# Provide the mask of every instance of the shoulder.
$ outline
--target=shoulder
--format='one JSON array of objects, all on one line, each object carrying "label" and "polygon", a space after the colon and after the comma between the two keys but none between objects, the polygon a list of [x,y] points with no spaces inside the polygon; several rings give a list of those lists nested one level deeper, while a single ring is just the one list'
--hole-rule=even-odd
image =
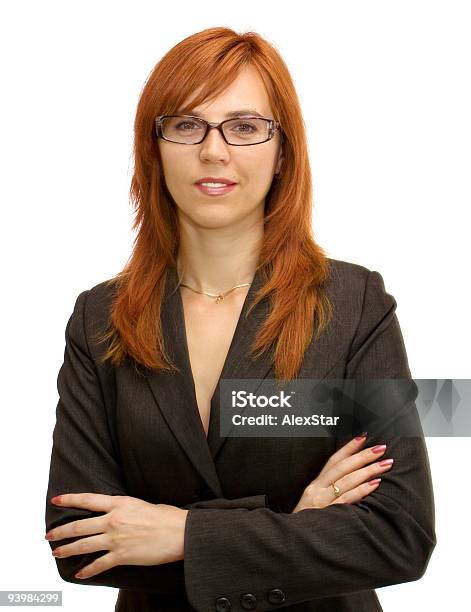
[{"label": "shoulder", "polygon": [[87,289],[82,290],[75,299],[74,314],[77,318],[82,317],[86,320],[99,318],[108,314],[114,297],[117,290],[117,285],[114,278],[103,281]]},{"label": "shoulder", "polygon": [[113,277],[102,281],[89,288],[87,291],[87,310],[98,311],[104,308],[109,309],[118,289],[117,279]]},{"label": "shoulder", "polygon": [[75,299],[74,306],[67,325],[66,335],[73,341],[81,342],[93,354],[98,350],[95,339],[108,329],[111,318],[111,309],[114,297],[117,290],[117,285],[114,278],[110,278],[103,281],[79,292]]},{"label": "shoulder", "polygon": [[366,267],[359,264],[331,258],[327,258],[330,267],[328,280],[326,284],[327,288],[334,292],[340,290],[344,293],[354,293],[363,289],[366,283],[368,276],[371,271]]},{"label": "shoulder", "polygon": [[326,287],[332,294],[339,293],[350,298],[360,295],[364,296],[366,292],[378,293],[379,294],[385,292],[385,284],[382,274],[378,271],[370,269],[363,265],[331,258],[327,258],[330,265],[330,272]]},{"label": "shoulder", "polygon": [[325,286],[326,293],[334,309],[334,318],[338,326],[348,326],[350,333],[357,329],[361,320],[368,326],[375,326],[386,314],[394,312],[396,305],[396,299],[386,291],[384,279],[381,273],[360,264],[328,258],[330,266],[330,274]]}]

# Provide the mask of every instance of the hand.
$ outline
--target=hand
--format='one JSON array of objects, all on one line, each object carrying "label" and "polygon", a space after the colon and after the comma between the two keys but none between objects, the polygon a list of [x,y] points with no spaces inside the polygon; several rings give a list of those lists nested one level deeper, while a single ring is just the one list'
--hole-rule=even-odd
[{"label": "hand", "polygon": [[[293,513],[310,508],[323,508],[330,505],[341,503],[354,503],[359,501],[375,490],[379,486],[379,482],[372,484],[366,481],[391,469],[392,459],[388,465],[382,466],[377,462],[367,467],[362,467],[385,454],[386,446],[377,452],[372,452],[373,447],[358,451],[366,439],[364,436],[361,440],[353,439],[332,455],[316,479],[306,487],[300,500],[294,509]],[[339,497],[335,497],[332,483],[336,484],[342,493]]]},{"label": "hand", "polygon": [[174,506],[163,504],[152,504],[137,498],[126,496],[115,496],[91,493],[72,493],[54,497],[51,502],[61,506],[87,509],[107,513],[101,516],[73,521],[55,528],[45,535],[51,541],[80,536],[88,536],[69,544],[62,545],[53,551],[53,555],[60,558],[103,550],[110,551],[81,570],[75,577],[88,578],[118,565],[158,565],[183,559],[185,522],[188,511]]}]

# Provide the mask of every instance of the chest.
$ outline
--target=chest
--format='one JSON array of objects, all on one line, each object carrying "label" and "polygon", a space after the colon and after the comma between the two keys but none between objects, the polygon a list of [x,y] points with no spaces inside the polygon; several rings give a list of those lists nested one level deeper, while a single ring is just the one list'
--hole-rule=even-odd
[{"label": "chest", "polygon": [[200,416],[206,436],[208,432],[212,397],[222,372],[237,325],[247,291],[241,288],[237,295],[228,296],[219,304],[209,297],[198,295],[194,298],[189,290],[183,289],[182,296],[187,346],[195,389],[197,403]]}]

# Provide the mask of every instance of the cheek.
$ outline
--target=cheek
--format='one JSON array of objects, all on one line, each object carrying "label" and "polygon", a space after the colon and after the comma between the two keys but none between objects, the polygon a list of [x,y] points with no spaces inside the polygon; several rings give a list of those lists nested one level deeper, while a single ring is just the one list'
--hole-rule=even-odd
[{"label": "cheek", "polygon": [[166,184],[168,188],[171,192],[183,189],[191,183],[189,172],[184,170],[189,166],[181,155],[175,153],[171,154],[167,153],[161,156],[162,162],[162,168]]},{"label": "cheek", "polygon": [[271,185],[273,178],[273,161],[270,157],[262,160],[257,160],[253,162],[247,175],[249,183],[254,189],[266,191]]},{"label": "cheek", "polygon": [[256,176],[260,177],[262,181],[266,181],[273,173],[275,165],[275,152],[271,153],[267,153],[263,155],[254,156],[247,162],[246,166],[249,170],[251,176]]}]

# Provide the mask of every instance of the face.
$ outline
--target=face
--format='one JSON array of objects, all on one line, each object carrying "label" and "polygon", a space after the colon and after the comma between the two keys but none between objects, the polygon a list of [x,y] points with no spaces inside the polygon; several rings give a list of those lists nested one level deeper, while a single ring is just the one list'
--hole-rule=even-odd
[{"label": "face", "polygon": [[[274,174],[279,171],[282,161],[279,130],[276,130],[272,139],[263,143],[249,146],[230,146],[215,128],[207,132],[204,142],[194,145],[172,143],[159,138],[158,143],[162,161],[165,183],[176,205],[179,219],[204,227],[214,228],[236,223],[246,217],[263,218],[265,198],[272,183]],[[222,122],[229,112],[242,109],[255,109],[262,117],[274,119],[267,95],[262,81],[253,67],[243,69],[227,90],[209,104],[199,106],[188,113],[211,122]],[[195,186],[195,182],[204,177],[226,178],[236,183],[233,189],[221,195],[208,195]],[[189,99],[184,106],[191,104]]]}]

